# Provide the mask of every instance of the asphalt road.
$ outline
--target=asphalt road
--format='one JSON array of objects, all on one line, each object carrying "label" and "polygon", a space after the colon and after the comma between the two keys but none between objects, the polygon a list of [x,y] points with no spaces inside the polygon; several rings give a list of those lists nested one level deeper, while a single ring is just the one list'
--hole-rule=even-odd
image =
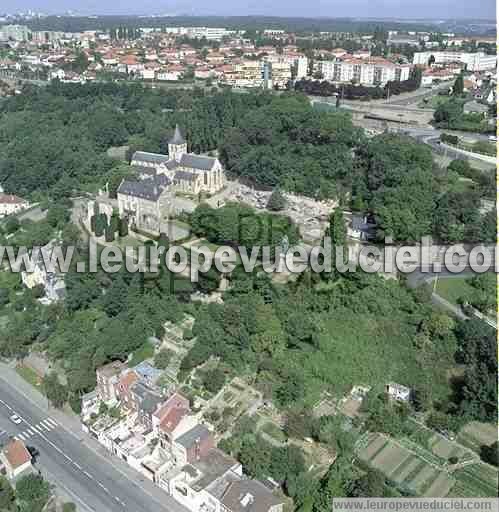
[{"label": "asphalt road", "polygon": [[[2,379],[0,389],[0,429],[5,437],[9,435],[23,440],[27,446],[34,446],[40,453],[37,463],[56,485],[64,490],[84,512],[183,512],[186,510],[165,493],[164,500],[159,501],[130,479],[105,458],[95,453],[84,445],[75,435],[65,429],[44,411],[28,401],[11,386]],[[24,421],[18,426],[10,420],[10,416],[15,413]]]}]

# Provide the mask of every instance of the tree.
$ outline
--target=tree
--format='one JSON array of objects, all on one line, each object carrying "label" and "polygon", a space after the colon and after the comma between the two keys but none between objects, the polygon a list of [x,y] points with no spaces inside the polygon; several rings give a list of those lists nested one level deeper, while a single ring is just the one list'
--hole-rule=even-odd
[{"label": "tree", "polygon": [[46,219],[47,221],[52,227],[60,229],[70,220],[70,212],[64,205],[57,204],[49,208]]},{"label": "tree", "polygon": [[69,503],[64,503],[62,508],[62,512],[77,512],[77,508],[75,504],[71,502],[67,502]]},{"label": "tree", "polygon": [[349,491],[349,496],[354,497],[384,497],[385,477],[379,470],[368,468],[365,473],[354,481]]},{"label": "tree", "polygon": [[122,237],[126,237],[128,234],[128,222],[126,218],[120,218],[119,223],[119,236]]},{"label": "tree", "polygon": [[64,405],[67,400],[68,396],[68,391],[66,387],[60,383],[56,373],[52,372],[43,377],[42,384],[45,393],[48,399],[55,408],[60,408]]},{"label": "tree", "polygon": [[221,390],[225,383],[226,378],[224,372],[219,368],[215,368],[205,371],[202,378],[204,387],[211,393],[217,393]]},{"label": "tree", "polygon": [[155,355],[154,362],[154,366],[159,369],[166,369],[170,363],[174,352],[168,349],[162,349]]},{"label": "tree", "polygon": [[6,221],[4,225],[5,233],[10,234],[15,233],[19,228],[20,227],[20,223],[18,218],[13,216],[9,216]]},{"label": "tree", "polygon": [[44,508],[50,497],[50,485],[40,475],[30,474],[20,478],[16,484],[16,497],[19,504],[21,512],[41,512]]},{"label": "tree", "polygon": [[105,241],[109,243],[113,242],[115,238],[115,231],[114,231],[112,226],[110,225],[105,228]]},{"label": "tree", "polygon": [[499,442],[495,441],[492,445],[485,445],[481,446],[480,452],[480,456],[482,460],[497,467],[499,464]]},{"label": "tree", "polygon": [[283,210],[286,206],[286,200],[279,188],[275,188],[270,196],[267,205],[267,209],[274,211],[279,211]]},{"label": "tree", "polygon": [[462,73],[460,73],[456,79],[453,86],[452,92],[454,96],[460,96],[463,94],[464,90],[464,78]]},{"label": "tree", "polygon": [[15,508],[15,497],[14,490],[7,479],[2,475],[0,475],[0,510],[7,512],[14,512]]},{"label": "tree", "polygon": [[4,306],[10,302],[10,294],[9,289],[5,288],[0,288],[0,308]]}]

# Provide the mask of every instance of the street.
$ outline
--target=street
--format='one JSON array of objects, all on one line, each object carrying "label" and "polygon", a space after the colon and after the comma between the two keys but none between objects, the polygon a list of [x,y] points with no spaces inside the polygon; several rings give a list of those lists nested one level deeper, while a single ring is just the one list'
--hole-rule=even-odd
[{"label": "street", "polygon": [[[10,436],[20,439],[28,446],[36,448],[40,453],[36,466],[69,495],[83,512],[123,512],[124,510],[136,512],[182,512],[186,510],[165,493],[160,502],[113,465],[110,453],[107,459],[85,446],[80,439],[68,431],[48,414],[28,400],[2,379],[0,389],[0,433],[3,442]],[[22,420],[22,424],[16,425],[10,419],[11,414],[17,414]]]}]

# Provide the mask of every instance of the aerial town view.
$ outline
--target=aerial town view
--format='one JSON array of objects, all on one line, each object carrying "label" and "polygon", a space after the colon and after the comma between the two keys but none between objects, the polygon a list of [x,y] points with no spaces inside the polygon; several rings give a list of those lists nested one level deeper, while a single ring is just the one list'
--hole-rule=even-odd
[{"label": "aerial town view", "polygon": [[0,512],[320,512],[430,510],[498,511],[497,208],[497,36],[494,0],[335,0],[215,1],[3,0],[0,4]]}]

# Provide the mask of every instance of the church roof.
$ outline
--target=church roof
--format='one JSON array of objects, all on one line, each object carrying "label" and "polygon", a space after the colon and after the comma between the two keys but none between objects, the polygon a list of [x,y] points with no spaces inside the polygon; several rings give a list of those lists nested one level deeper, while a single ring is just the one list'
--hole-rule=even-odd
[{"label": "church roof", "polygon": [[185,144],[186,142],[181,133],[178,125],[177,123],[175,130],[174,135],[172,138],[169,142],[169,144],[178,145]]},{"label": "church roof", "polygon": [[188,171],[184,171],[180,170],[175,172],[174,179],[175,182],[180,181],[194,181],[197,177],[197,175]]},{"label": "church roof", "polygon": [[162,175],[159,179],[145,179],[136,181],[128,180],[123,180],[117,191],[120,194],[122,194],[149,200],[152,201],[157,201],[160,196],[168,185],[170,184],[170,180],[166,176]]},{"label": "church roof", "polygon": [[181,155],[180,166],[195,169],[204,170],[208,171],[212,169],[217,159],[212,157],[201,156],[187,153]]},{"label": "church roof", "polygon": [[138,162],[142,161],[145,162],[158,164],[162,163],[166,163],[169,159],[168,155],[138,151],[136,151],[132,157],[132,162],[136,161]]}]

